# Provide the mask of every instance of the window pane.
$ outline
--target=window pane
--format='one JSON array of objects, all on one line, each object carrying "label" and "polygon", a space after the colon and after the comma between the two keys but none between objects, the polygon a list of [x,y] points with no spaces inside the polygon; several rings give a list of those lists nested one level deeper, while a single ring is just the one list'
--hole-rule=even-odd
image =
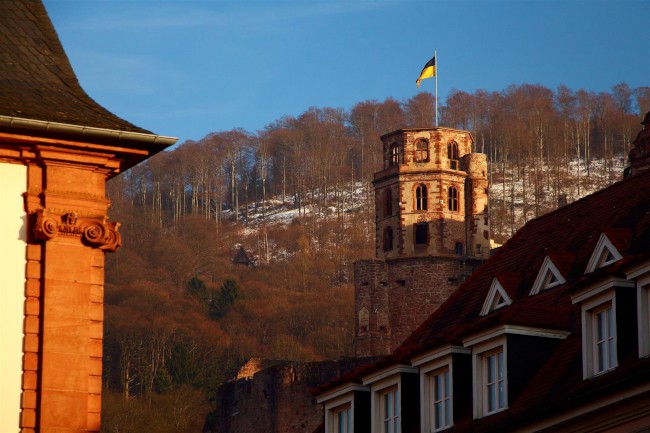
[{"label": "window pane", "polygon": [[435,404],[435,409],[434,418],[435,422],[434,423],[434,427],[437,429],[442,427],[442,416],[443,412],[442,403],[441,404],[440,402]]},{"label": "window pane", "polygon": [[495,381],[495,367],[494,365],[495,359],[494,355],[491,355],[487,357],[487,383],[491,383]]},{"label": "window pane", "polygon": [[498,376],[499,380],[503,380],[504,375],[503,364],[503,352],[499,352],[498,355],[498,362],[497,366],[498,370]]},{"label": "window pane", "polygon": [[444,406],[445,412],[444,425],[446,426],[450,426],[451,424],[451,407],[449,399],[448,398],[445,402]]},{"label": "window pane", "polygon": [[386,419],[391,418],[393,415],[393,411],[392,394],[388,392],[385,396],[385,409]]},{"label": "window pane", "polygon": [[505,391],[504,382],[499,382],[499,386],[498,389],[499,393],[498,400],[498,408],[501,409],[505,407]]},{"label": "window pane", "polygon": [[605,333],[605,320],[604,316],[605,312],[601,311],[601,312],[597,313],[596,317],[597,323],[597,341],[601,341],[604,339]]},{"label": "window pane", "polygon": [[399,390],[395,390],[394,393],[394,397],[393,402],[394,400],[395,409],[394,411],[395,417],[399,417],[400,414],[398,401],[399,399]]},{"label": "window pane", "polygon": [[496,408],[495,400],[496,398],[496,388],[494,384],[490,384],[492,385],[488,385],[487,389],[488,405],[488,412],[492,412],[497,409]]},{"label": "window pane", "polygon": [[346,433],[348,433],[352,432],[353,428],[352,430],[351,412],[351,408],[348,408],[346,412],[347,428]]}]

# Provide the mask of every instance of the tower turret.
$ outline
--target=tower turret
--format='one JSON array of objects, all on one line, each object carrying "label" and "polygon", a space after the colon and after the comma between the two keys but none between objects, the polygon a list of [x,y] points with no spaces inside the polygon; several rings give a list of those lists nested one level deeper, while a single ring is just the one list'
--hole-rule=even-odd
[{"label": "tower turret", "polygon": [[488,188],[486,155],[473,153],[474,141],[469,132],[449,128],[448,127],[401,129],[382,136],[384,159],[384,168],[374,175],[376,214],[376,259],[355,262],[355,352],[357,356],[377,355],[391,352],[450,295],[475,267],[488,257],[490,248],[487,186]]}]

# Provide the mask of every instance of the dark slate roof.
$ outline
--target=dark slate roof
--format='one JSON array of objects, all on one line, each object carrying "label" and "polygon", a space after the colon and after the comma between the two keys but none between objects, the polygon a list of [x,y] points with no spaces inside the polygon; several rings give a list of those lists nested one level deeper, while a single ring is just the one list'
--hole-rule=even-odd
[{"label": "dark slate roof", "polygon": [[60,42],[55,30],[41,1],[31,0],[1,0],[0,9],[0,116],[4,116],[114,130],[149,134],[150,132],[134,125],[114,115],[90,98],[81,87]]}]

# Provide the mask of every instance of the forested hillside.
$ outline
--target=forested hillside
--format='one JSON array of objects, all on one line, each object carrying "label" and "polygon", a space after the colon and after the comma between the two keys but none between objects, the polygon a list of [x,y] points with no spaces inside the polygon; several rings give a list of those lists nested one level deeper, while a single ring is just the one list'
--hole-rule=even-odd
[{"label": "forested hillside", "polygon": [[[278,359],[319,360],[351,354],[353,310],[352,262],[374,256],[374,196],[371,183],[372,174],[383,166],[380,135],[402,127],[432,127],[435,102],[431,94],[423,92],[408,100],[364,101],[347,110],[335,108],[311,108],[297,117],[285,117],[254,133],[237,129],[212,133],[197,142],[190,141],[152,158],[109,182],[112,219],[120,222],[124,246],[118,253],[107,256],[104,367],[105,386],[103,432],[198,431],[211,389],[230,376],[242,360],[253,356]],[[559,199],[571,201],[618,180],[643,113],[650,109],[650,87],[631,89],[622,82],[603,94],[560,87],[554,90],[538,85],[514,85],[498,92],[453,90],[441,108],[440,125],[472,131],[477,151],[488,154],[493,238],[502,243],[528,220],[556,208]],[[231,261],[241,244],[257,266],[233,265]]]}]

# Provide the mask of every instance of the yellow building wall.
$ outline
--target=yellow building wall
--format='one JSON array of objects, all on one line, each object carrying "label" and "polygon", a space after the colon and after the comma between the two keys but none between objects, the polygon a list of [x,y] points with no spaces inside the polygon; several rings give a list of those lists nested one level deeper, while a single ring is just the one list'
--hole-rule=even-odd
[{"label": "yellow building wall", "polygon": [[23,194],[27,184],[27,167],[17,164],[0,163],[0,311],[0,433],[15,433],[20,431],[21,390],[23,343],[23,330],[25,299],[26,214],[24,210]]}]

